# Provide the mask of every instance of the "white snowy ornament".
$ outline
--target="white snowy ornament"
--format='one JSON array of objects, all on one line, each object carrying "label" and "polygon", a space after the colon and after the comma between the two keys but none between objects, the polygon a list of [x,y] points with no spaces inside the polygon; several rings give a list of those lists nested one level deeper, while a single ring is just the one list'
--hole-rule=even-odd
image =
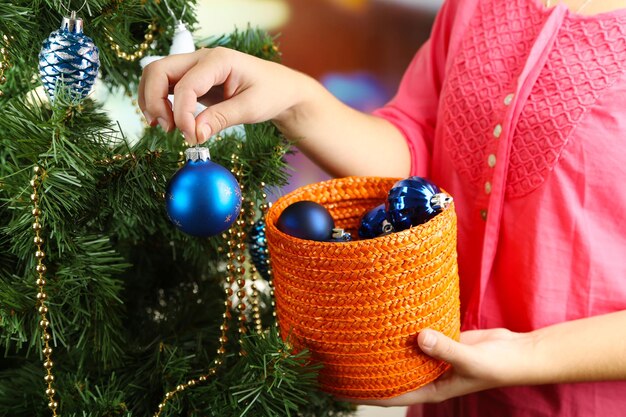
[{"label": "white snowy ornament", "polygon": [[[191,53],[196,50],[194,41],[191,33],[183,22],[179,20],[176,27],[169,52],[169,56],[178,54]],[[143,69],[149,64],[163,58],[163,56],[146,56],[140,60],[140,64]],[[196,107],[195,116],[196,116],[206,108],[203,104],[198,103]],[[171,93],[168,97],[169,100],[173,105],[174,97]]]}]

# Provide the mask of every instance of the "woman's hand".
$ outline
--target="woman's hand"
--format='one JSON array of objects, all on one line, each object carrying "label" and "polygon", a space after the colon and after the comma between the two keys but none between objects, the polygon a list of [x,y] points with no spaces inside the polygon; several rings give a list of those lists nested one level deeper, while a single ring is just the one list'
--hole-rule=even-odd
[{"label": "woman's hand", "polygon": [[[190,144],[201,143],[221,130],[234,125],[244,123],[255,123],[278,118],[306,96],[305,91],[311,80],[302,74],[276,63],[264,60],[230,49],[220,47],[209,49],[201,49],[192,53],[169,56],[148,65],[144,70],[139,87],[138,98],[139,105],[149,123],[154,126],[158,123],[166,132],[178,126]],[[209,107],[195,118],[194,114],[198,100]],[[168,96],[173,89],[174,105],[169,104]]]},{"label": "woman's hand", "polygon": [[626,328],[626,310],[556,324],[527,333],[516,333],[503,329],[468,331],[461,334],[460,343],[428,328],[418,335],[418,343],[424,353],[452,364],[452,368],[437,380],[415,391],[388,400],[376,401],[363,401],[358,403],[386,406],[398,406],[429,402],[440,402],[450,398],[495,387],[617,380],[626,380],[626,340],[621,329]]},{"label": "woman's hand", "polygon": [[[282,65],[226,48],[219,47],[211,49],[201,49],[192,53],[169,56],[154,62],[145,67],[139,86],[138,103],[150,125],[154,127],[157,123],[165,130],[180,129],[189,144],[202,143],[225,128],[242,123],[256,123],[271,120],[287,138],[295,141],[297,147],[318,165],[334,176],[362,175],[388,177],[406,177],[410,168],[409,149],[403,134],[393,125],[384,119],[356,111],[340,102],[313,78]],[[196,106],[198,101],[209,106],[195,118]],[[174,91],[173,106],[167,98]]]},{"label": "woman's hand", "polygon": [[418,343],[423,352],[435,358],[443,360],[451,364],[452,368],[438,379],[414,391],[386,400],[356,401],[360,404],[387,406],[402,406],[420,403],[437,402],[478,391],[496,387],[515,384],[522,381],[532,353],[532,340],[528,334],[516,333],[503,329],[478,330],[463,332],[459,343],[434,330],[427,329],[419,333]]}]

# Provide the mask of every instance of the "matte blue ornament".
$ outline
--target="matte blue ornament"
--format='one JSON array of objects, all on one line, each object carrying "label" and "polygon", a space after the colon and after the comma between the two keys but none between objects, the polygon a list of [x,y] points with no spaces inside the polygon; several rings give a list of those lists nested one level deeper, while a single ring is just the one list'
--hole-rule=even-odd
[{"label": "matte blue ornament", "polygon": [[391,223],[396,231],[400,231],[426,222],[452,203],[452,197],[441,191],[438,186],[426,179],[418,176],[414,176],[397,182],[388,193],[388,199],[386,205],[386,209]]},{"label": "matte blue ornament", "polygon": [[186,149],[186,164],[174,174],[167,185],[166,194],[166,205],[168,216],[174,225],[187,234],[199,237],[207,237],[216,235],[228,229],[235,221],[240,213],[242,200],[240,187],[236,179],[231,172],[222,166],[211,161],[208,148],[195,147]]},{"label": "matte blue ornament", "polygon": [[385,203],[384,203],[367,212],[361,219],[358,233],[360,238],[365,239],[373,238],[391,233],[395,230],[390,222],[388,214],[385,207]]},{"label": "matte blue ornament", "polygon": [[293,203],[283,210],[277,221],[276,225],[279,230],[292,236],[302,239],[320,241],[327,241],[331,239],[334,226],[334,221],[327,209],[323,206],[315,202],[306,200]]},{"label": "matte blue ornament", "polygon": [[260,218],[253,226],[248,234],[248,249],[253,263],[259,273],[265,280],[269,280],[269,266],[268,262],[269,258],[265,229],[265,220]]},{"label": "matte blue ornament", "polygon": [[90,92],[97,77],[100,64],[99,57],[99,52],[92,39],[83,34],[83,20],[76,17],[76,12],[72,12],[70,17],[64,17],[60,29],[51,33],[43,43],[39,56],[39,71],[42,82],[51,102],[54,102],[56,88],[58,83],[65,85],[80,99],[85,98]]}]

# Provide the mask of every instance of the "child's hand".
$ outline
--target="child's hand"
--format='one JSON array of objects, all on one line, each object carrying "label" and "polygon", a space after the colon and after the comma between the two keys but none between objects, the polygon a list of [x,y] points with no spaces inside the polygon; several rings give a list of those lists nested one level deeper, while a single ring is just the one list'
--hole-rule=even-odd
[{"label": "child's hand", "polygon": [[532,349],[532,339],[525,334],[511,332],[505,329],[492,329],[462,332],[460,344],[438,332],[431,330],[423,330],[418,337],[419,346],[427,355],[446,361],[452,365],[451,369],[435,381],[417,390],[386,400],[374,400],[370,401],[350,400],[362,404],[385,406],[403,406],[421,403],[440,402],[455,397],[491,388],[515,384],[524,380],[524,374]]},{"label": "child's hand", "polygon": [[[255,123],[277,118],[296,104],[303,91],[302,85],[307,83],[305,76],[284,66],[229,49],[220,47],[211,49],[201,49],[193,53],[170,56],[149,64],[144,70],[139,87],[138,99],[139,105],[150,125],[160,124],[167,132],[175,127],[180,128],[189,144],[202,143],[224,128],[242,123]],[[197,100],[209,107],[194,118]],[[170,104],[168,97],[172,90],[174,94],[174,105]]]}]

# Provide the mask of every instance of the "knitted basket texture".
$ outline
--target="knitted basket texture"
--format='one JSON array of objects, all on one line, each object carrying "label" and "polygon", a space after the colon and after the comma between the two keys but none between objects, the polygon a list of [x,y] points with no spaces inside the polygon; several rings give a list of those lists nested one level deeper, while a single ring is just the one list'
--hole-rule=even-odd
[{"label": "knitted basket texture", "polygon": [[383,399],[409,392],[434,380],[448,369],[449,365],[423,354],[417,345],[416,335],[424,328],[432,328],[458,340],[460,331],[459,287],[456,246],[456,217],[453,204],[424,224],[377,238],[347,242],[322,242],[305,240],[290,236],[277,229],[276,223],[284,208],[297,201],[310,200],[321,204],[329,210],[337,227],[343,228],[356,238],[360,219],[364,213],[385,201],[389,191],[398,178],[348,177],[304,186],[281,198],[271,207],[266,216],[266,234],[272,269],[277,315],[283,338],[288,339],[296,350],[309,349],[313,360],[324,364],[319,376],[319,384],[323,390],[340,397],[359,399]]}]

